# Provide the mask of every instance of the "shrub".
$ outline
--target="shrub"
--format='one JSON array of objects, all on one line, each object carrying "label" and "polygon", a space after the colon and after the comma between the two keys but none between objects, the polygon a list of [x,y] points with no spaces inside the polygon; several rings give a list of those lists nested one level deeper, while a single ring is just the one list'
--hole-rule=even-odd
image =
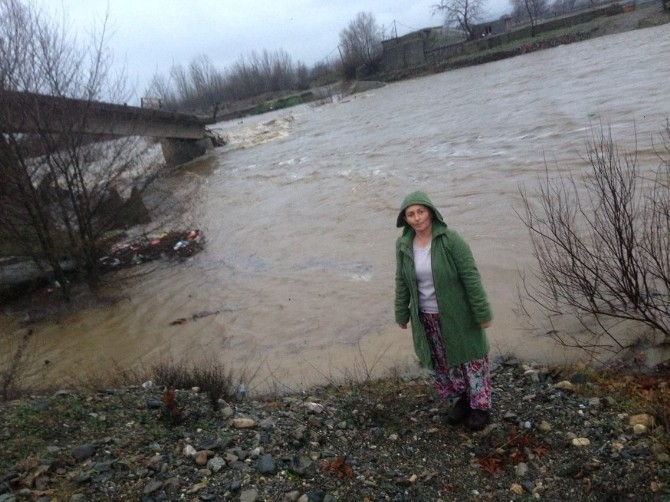
[{"label": "shrub", "polygon": [[229,400],[235,400],[238,382],[233,376],[232,371],[227,369],[222,363],[213,359],[208,359],[200,363],[176,362],[172,360],[164,361],[158,363],[152,367],[151,371],[157,383],[170,389],[186,389],[196,387],[207,394],[214,410],[218,409],[218,399]]},{"label": "shrub", "polygon": [[[638,164],[636,152],[627,153],[619,148],[612,139],[611,132],[594,132],[587,146],[588,173],[561,175],[552,179],[545,163],[545,177],[534,194],[521,190],[524,212],[520,217],[528,230],[537,267],[531,272],[535,282],[523,280],[522,303],[529,301],[539,305],[551,325],[550,335],[564,345],[591,351],[602,349],[618,351],[632,343],[629,336],[635,329],[638,338],[646,334],[661,335],[661,342],[670,342],[670,120],[661,132],[662,144],[656,151],[661,162],[659,168],[644,171]],[[577,319],[588,336],[566,335],[553,324],[561,318]]]}]

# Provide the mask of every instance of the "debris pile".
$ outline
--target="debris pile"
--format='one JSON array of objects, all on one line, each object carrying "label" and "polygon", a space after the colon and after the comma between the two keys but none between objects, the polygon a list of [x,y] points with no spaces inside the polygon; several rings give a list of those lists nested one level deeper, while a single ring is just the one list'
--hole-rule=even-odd
[{"label": "debris pile", "polygon": [[112,246],[108,254],[100,258],[100,265],[105,270],[110,271],[129,267],[143,263],[160,259],[187,258],[197,253],[203,249],[204,239],[202,234],[198,229],[189,231],[176,231],[164,232],[156,237],[147,237],[131,242],[118,243]]}]

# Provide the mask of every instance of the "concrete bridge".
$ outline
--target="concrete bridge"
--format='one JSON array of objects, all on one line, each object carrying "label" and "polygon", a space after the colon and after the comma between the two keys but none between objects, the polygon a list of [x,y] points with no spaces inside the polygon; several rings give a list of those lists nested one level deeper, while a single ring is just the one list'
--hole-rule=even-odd
[{"label": "concrete bridge", "polygon": [[73,132],[85,134],[115,136],[142,136],[160,138],[166,163],[172,166],[187,162],[203,154],[214,145],[205,128],[206,122],[198,117],[186,114],[100,102],[50,96],[39,94],[4,90],[0,90],[0,133],[35,133],[45,131],[56,133]]}]

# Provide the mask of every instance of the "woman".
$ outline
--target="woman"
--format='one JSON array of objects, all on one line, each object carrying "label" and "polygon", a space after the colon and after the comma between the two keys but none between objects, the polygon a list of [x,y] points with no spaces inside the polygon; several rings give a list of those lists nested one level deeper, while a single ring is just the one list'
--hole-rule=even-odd
[{"label": "woman", "polygon": [[396,224],[404,230],[396,243],[395,320],[403,330],[411,322],[414,347],[421,366],[433,369],[436,390],[440,398],[451,406],[446,418],[449,424],[465,423],[473,430],[482,430],[490,420],[491,398],[488,351],[489,347],[484,329],[491,325],[492,315],[473,256],[467,243],[454,231],[448,228],[439,212],[425,193],[418,191],[408,195],[402,203]]}]

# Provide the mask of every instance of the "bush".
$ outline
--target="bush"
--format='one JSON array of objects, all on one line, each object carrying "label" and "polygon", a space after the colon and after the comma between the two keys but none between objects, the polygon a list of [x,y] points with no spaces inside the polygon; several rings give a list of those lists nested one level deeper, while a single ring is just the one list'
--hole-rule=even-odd
[{"label": "bush", "polygon": [[[521,189],[525,212],[520,216],[528,230],[537,267],[533,271],[534,283],[524,280],[521,301],[538,304],[551,324],[550,335],[566,346],[592,351],[603,349],[618,351],[631,344],[630,333],[636,333],[635,341],[650,333],[653,341],[670,342],[670,121],[666,123],[661,133],[662,143],[656,152],[661,162],[657,169],[644,170],[638,165],[636,152],[627,153],[619,148],[612,139],[611,131],[594,132],[587,146],[587,159],[591,167],[590,172],[550,178],[549,168],[545,165],[545,177],[536,192],[531,194]],[[587,336],[565,335],[555,324],[561,318],[577,318]]]},{"label": "bush", "polygon": [[239,383],[233,376],[232,371],[228,370],[221,362],[211,359],[199,363],[175,362],[171,360],[160,362],[152,367],[151,372],[157,383],[170,389],[188,389],[196,387],[207,394],[214,410],[218,409],[219,398],[227,401],[236,399],[236,393]]}]

